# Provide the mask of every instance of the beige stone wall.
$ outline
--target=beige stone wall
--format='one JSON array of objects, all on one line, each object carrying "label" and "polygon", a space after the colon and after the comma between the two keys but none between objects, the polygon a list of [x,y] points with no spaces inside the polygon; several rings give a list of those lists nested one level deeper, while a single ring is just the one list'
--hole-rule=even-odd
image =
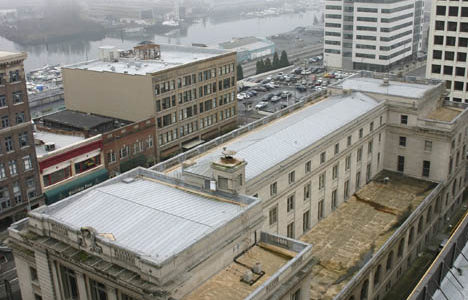
[{"label": "beige stone wall", "polygon": [[151,76],[121,74],[110,72],[101,72],[86,70],[64,68],[63,73],[65,100],[65,104],[67,109],[107,116],[136,122],[154,116],[155,110],[153,99]]}]

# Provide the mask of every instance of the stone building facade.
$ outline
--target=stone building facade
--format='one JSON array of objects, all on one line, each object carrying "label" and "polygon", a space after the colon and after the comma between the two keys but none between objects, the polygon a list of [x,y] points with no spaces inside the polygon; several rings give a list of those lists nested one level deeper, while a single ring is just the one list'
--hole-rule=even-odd
[{"label": "stone building facade", "polygon": [[23,53],[0,52],[0,116],[1,120],[0,139],[0,223],[1,227],[7,226],[13,221],[23,218],[28,210],[37,207],[43,203],[39,198],[41,191],[39,181],[31,122],[23,63],[27,56]]}]

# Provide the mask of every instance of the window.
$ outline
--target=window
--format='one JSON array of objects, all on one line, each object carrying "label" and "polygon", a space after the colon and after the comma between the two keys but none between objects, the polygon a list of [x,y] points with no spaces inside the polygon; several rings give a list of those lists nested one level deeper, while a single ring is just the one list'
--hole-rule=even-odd
[{"label": "window", "polygon": [[431,71],[434,74],[440,74],[441,72],[441,65],[432,64]]},{"label": "window", "polygon": [[1,118],[2,128],[5,128],[9,126],[9,120],[8,116],[2,116]]},{"label": "window", "polygon": [[334,153],[336,156],[339,152],[339,143],[338,143],[336,144],[335,145],[334,149]]},{"label": "window", "polygon": [[26,179],[26,185],[28,197],[28,199],[31,199],[35,197],[35,193],[36,185],[34,178],[35,177],[30,177]]},{"label": "window", "polygon": [[434,50],[433,53],[433,59],[442,59],[442,51],[440,50]]},{"label": "window", "polygon": [[373,151],[373,141],[369,141],[368,146],[368,154],[371,154]]},{"label": "window", "polygon": [[374,122],[371,122],[369,126],[369,129],[371,133],[374,129]]},{"label": "window", "polygon": [[321,164],[325,163],[326,159],[326,152],[322,152],[320,155],[320,164]]},{"label": "window", "polygon": [[58,170],[53,173],[46,175],[43,176],[43,178],[44,186],[48,186],[64,180],[70,177],[71,175],[71,167],[66,167],[66,168],[59,170]]},{"label": "window", "polygon": [[273,182],[275,183],[270,184],[270,196],[273,196],[277,194],[277,182]]},{"label": "window", "polygon": [[63,266],[60,266],[60,273],[62,281],[62,287],[64,299],[70,300],[73,299],[78,299],[79,297],[76,275],[74,271]]},{"label": "window", "polygon": [[467,54],[462,52],[458,52],[457,55],[457,61],[462,62],[466,62],[466,60]]},{"label": "window", "polygon": [[454,90],[463,91],[464,89],[464,82],[456,81],[454,83]]},{"label": "window", "polygon": [[411,227],[410,232],[409,230],[408,242],[408,246],[410,246],[412,244],[414,235],[414,227]]},{"label": "window", "polygon": [[403,156],[398,156],[397,171],[402,172],[404,172],[405,161],[405,157]]},{"label": "window", "polygon": [[287,212],[291,212],[290,211],[294,210],[295,202],[294,204],[295,199],[295,195],[293,194],[289,196],[288,195],[287,202]]},{"label": "window", "polygon": [[13,100],[14,104],[22,103],[23,101],[23,95],[21,91],[17,91],[19,92],[14,92],[13,95]]},{"label": "window", "polygon": [[361,129],[363,128],[359,129],[359,138],[361,139],[363,136],[363,129]]},{"label": "window", "polygon": [[319,190],[323,189],[325,186],[325,172],[319,175]]},{"label": "window", "polygon": [[455,46],[456,42],[456,38],[455,37],[447,36],[446,39],[446,46]]},{"label": "window", "polygon": [[404,125],[408,124],[408,116],[406,115],[401,115],[400,123],[402,124],[406,124]]},{"label": "window", "polygon": [[348,147],[351,146],[352,142],[352,136],[348,136],[347,139],[347,145]]},{"label": "window", "polygon": [[35,268],[31,267],[28,269],[30,269],[31,281],[37,282],[38,280],[37,270]]},{"label": "window", "polygon": [[20,124],[24,122],[25,122],[25,113],[23,112],[18,112],[20,113],[16,113],[16,124]]},{"label": "window", "polygon": [[[463,67],[456,67],[456,68],[455,72],[456,76],[460,76],[464,77],[465,75],[465,68]],[[463,85],[462,86],[463,88]]]},{"label": "window", "polygon": [[101,165],[101,158],[100,154],[80,162],[75,163],[74,166],[77,174],[79,174],[85,172],[94,168],[100,165]]},{"label": "window", "polygon": [[218,176],[218,185],[220,189],[228,189],[228,179],[224,177],[220,176]]},{"label": "window", "polygon": [[32,169],[32,163],[30,155],[26,155],[28,156],[24,156],[23,159],[24,170],[27,171]]},{"label": "window", "polygon": [[269,212],[269,224],[272,225],[276,223],[278,219],[278,215],[277,208],[276,206],[272,208],[271,208]]},{"label": "window", "polygon": [[433,151],[432,150],[432,141],[427,141],[426,139],[424,147],[424,151],[429,152]]},{"label": "window", "polygon": [[291,300],[301,300],[301,289],[298,289],[298,290],[294,292],[291,296]]},{"label": "window", "polygon": [[291,184],[295,182],[295,171],[293,171],[289,173],[288,176],[288,180],[289,184]]},{"label": "window", "polygon": [[304,233],[308,230],[310,229],[310,210],[307,210],[307,211],[303,213],[303,231]]},{"label": "window", "polygon": [[10,176],[16,175],[17,173],[17,167],[16,162],[15,160],[11,160],[8,162],[9,168]]},{"label": "window", "polygon": [[362,159],[362,147],[360,147],[357,151],[357,162],[360,162]]},{"label": "window", "polygon": [[0,95],[0,107],[4,107],[7,106],[6,100],[6,96],[4,95]]},{"label": "window", "polygon": [[107,300],[108,298],[107,294],[107,290],[104,284],[98,282],[91,279],[88,281],[90,281],[91,299],[94,300]]},{"label": "window", "polygon": [[347,200],[349,197],[349,180],[346,180],[344,184],[344,200]]},{"label": "window", "polygon": [[3,163],[0,163],[0,179],[4,179],[6,178],[6,174],[5,167]]},{"label": "window", "polygon": [[331,198],[331,208],[333,212],[336,209],[337,205],[337,191],[336,189],[332,191]]},{"label": "window", "polygon": [[351,161],[351,155],[348,155],[345,159],[345,171],[348,171],[350,169]]},{"label": "window", "polygon": [[311,171],[311,161],[307,161],[309,162],[306,162],[305,167],[305,173],[310,173]]},{"label": "window", "polygon": [[334,167],[333,165],[332,174],[332,179],[334,180],[338,178],[338,169],[339,165],[335,165]]},{"label": "window", "polygon": [[153,146],[153,136],[149,136],[147,139],[147,146],[148,148],[152,148]]},{"label": "window", "polygon": [[126,158],[128,156],[129,152],[129,147],[127,146],[123,146],[120,150],[120,159]]},{"label": "window", "polygon": [[320,200],[318,203],[318,220],[319,220],[323,219],[324,215],[324,200]]},{"label": "window", "polygon": [[7,152],[10,152],[14,150],[13,147],[12,137],[5,137],[5,148]]},{"label": "window", "polygon": [[110,150],[107,154],[107,160],[108,164],[113,163],[117,160],[116,159],[115,152],[112,150]]},{"label": "window", "polygon": [[454,6],[450,6],[452,7],[449,7],[449,16],[453,16],[457,17],[458,15],[458,11],[459,11],[458,7]]},{"label": "window", "polygon": [[422,176],[425,177],[429,177],[430,171],[430,161],[423,161],[423,165]]},{"label": "window", "polygon": [[289,238],[293,238],[295,237],[294,222],[291,222],[291,223],[287,225],[287,237]]},{"label": "window", "polygon": [[399,139],[399,145],[402,147],[406,147],[407,139],[406,137],[402,136],[400,136]]},{"label": "window", "polygon": [[380,282],[381,272],[381,265],[378,265],[378,266],[374,274],[374,286],[378,286]]},{"label": "window", "polygon": [[405,241],[403,237],[400,241],[398,248],[397,256],[400,257],[404,256],[403,255]]},{"label": "window", "polygon": [[25,132],[21,134],[19,134],[19,144],[21,148],[28,146],[28,134],[29,133]]},{"label": "window", "polygon": [[446,14],[446,6],[437,6],[436,9],[436,15],[445,16]]},{"label": "window", "polygon": [[357,191],[360,187],[361,173],[362,172],[357,172],[356,175],[356,189]]},{"label": "window", "polygon": [[437,35],[435,35],[434,38],[434,44],[439,45],[443,45],[443,36]]},{"label": "window", "polygon": [[13,191],[14,199],[16,204],[20,204],[22,201],[22,195],[20,187],[19,182],[14,182],[13,185]]},{"label": "window", "polygon": [[309,183],[304,186],[304,201],[309,200],[311,197],[311,183]]}]

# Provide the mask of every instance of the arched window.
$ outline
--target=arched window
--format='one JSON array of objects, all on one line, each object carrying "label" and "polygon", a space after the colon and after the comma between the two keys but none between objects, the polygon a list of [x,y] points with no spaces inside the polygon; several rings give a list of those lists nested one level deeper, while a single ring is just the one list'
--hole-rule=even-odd
[{"label": "arched window", "polygon": [[429,207],[427,212],[426,223],[430,223],[432,215],[432,206],[429,206]]},{"label": "arched window", "polygon": [[420,233],[421,233],[423,229],[422,230],[423,226],[423,216],[421,216],[418,223],[417,232]]},{"label": "arched window", "polygon": [[379,282],[380,284],[381,270],[381,265],[379,265],[376,270],[374,274],[374,286],[378,286]]},{"label": "arched window", "polygon": [[408,246],[412,244],[414,235],[414,227],[411,227],[410,232],[409,230],[408,242]]},{"label": "arched window", "polygon": [[361,290],[360,296],[360,300],[367,300],[368,298],[368,293],[369,281],[366,279],[363,284]]},{"label": "arched window", "polygon": [[398,257],[402,257],[404,249],[405,240],[403,237],[400,241],[400,243],[398,247],[398,251],[397,255]]},{"label": "arched window", "polygon": [[386,271],[387,271],[391,270],[393,263],[393,255],[394,255],[393,251],[390,251],[390,253],[388,255],[386,266]]}]

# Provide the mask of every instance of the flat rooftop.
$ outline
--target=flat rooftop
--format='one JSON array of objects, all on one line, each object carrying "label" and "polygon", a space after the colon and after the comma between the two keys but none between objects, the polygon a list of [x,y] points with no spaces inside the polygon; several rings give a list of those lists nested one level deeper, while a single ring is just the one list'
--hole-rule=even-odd
[{"label": "flat rooftop", "polygon": [[426,118],[428,119],[446,122],[451,122],[465,110],[462,109],[453,107],[449,107],[441,106],[443,107],[439,107],[431,112],[430,112]]},{"label": "flat rooftop", "polygon": [[36,147],[36,153],[38,157],[40,157],[48,153],[45,149],[44,145],[51,143],[55,144],[55,150],[58,150],[82,141],[86,138],[85,137],[62,134],[54,133],[43,131],[37,131],[33,133],[35,142],[38,141],[42,141],[41,145],[36,144],[35,149]]},{"label": "flat rooftop", "polygon": [[191,63],[200,61],[226,54],[231,53],[231,51],[198,47],[160,44],[161,58],[156,60],[140,60],[133,58],[119,58],[119,62],[108,62],[100,60],[99,59],[70,65],[63,68],[74,69],[88,70],[100,72],[109,72],[133,75],[143,75],[150,74]]},{"label": "flat rooftop", "polygon": [[273,43],[263,39],[255,37],[246,37],[242,38],[234,38],[233,40],[218,44],[224,49],[228,49],[237,51],[242,50],[240,51],[249,50],[247,51],[255,50],[260,48],[269,47],[273,45]]},{"label": "flat rooftop", "polygon": [[82,227],[89,226],[95,229],[101,237],[126,249],[147,258],[157,264],[161,264],[173,256],[179,253],[245,211],[249,205],[235,202],[237,198],[228,199],[222,198],[217,194],[210,194],[186,187],[182,187],[154,172],[136,168],[127,180],[120,177],[110,180],[103,184],[34,212],[43,218],[47,218],[66,225],[78,230]]},{"label": "flat rooftop", "polygon": [[[257,262],[261,264],[262,268],[265,273],[258,281],[251,285],[241,281],[240,279],[243,274],[250,269],[235,262],[230,264],[193,291],[184,297],[183,300],[217,299],[236,300],[244,299],[251,293],[264,283],[283,266],[295,256],[295,253],[287,251],[278,251],[272,247],[268,247],[268,245],[256,245],[238,258],[238,262],[248,266],[254,266]],[[254,274],[254,277],[258,276]]]},{"label": "flat rooftop", "polygon": [[[399,217],[409,210],[413,211],[430,193],[435,187],[434,183],[408,177],[392,172],[384,171],[368,184],[363,187],[352,197],[346,202],[342,204],[331,214],[316,225],[299,240],[314,244],[314,256],[320,263],[314,266],[312,270],[311,299],[331,299],[338,294],[365,263],[365,261],[378,251],[399,226]],[[386,184],[382,182],[385,176],[391,180]]]},{"label": "flat rooftop", "polygon": [[388,85],[384,85],[383,79],[356,76],[345,79],[337,84],[336,86],[345,89],[350,89],[356,91],[380,94],[403,97],[408,98],[422,98],[426,92],[436,87],[436,84],[423,84],[413,83],[407,82],[395,81],[390,80]]},{"label": "flat rooftop", "polygon": [[[276,165],[312,145],[316,142],[360,117],[378,106],[379,102],[368,96],[361,93],[354,93],[347,95],[338,95],[323,100],[315,104],[311,104],[293,113],[286,115],[279,119],[268,123],[256,129],[242,135],[206,152],[190,160],[196,163],[184,169],[185,172],[193,173],[204,176],[211,177],[211,163],[215,161],[222,156],[223,148],[237,152],[236,157],[243,159],[247,162],[246,171],[246,180],[251,180]],[[166,171],[179,178],[182,170],[180,165],[174,169]]]},{"label": "flat rooftop", "polygon": [[75,111],[67,110],[63,110],[40,118],[44,121],[48,121],[65,125],[85,130],[88,130],[113,121],[113,119],[111,118],[90,114]]}]

